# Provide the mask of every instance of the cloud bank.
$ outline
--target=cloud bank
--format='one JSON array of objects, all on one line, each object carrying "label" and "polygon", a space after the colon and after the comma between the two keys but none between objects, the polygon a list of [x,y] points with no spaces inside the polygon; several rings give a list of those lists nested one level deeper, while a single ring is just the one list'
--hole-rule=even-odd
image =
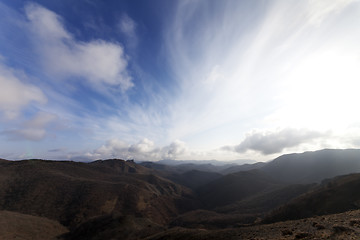
[{"label": "cloud bank", "polygon": [[144,139],[134,144],[129,144],[125,142],[118,139],[111,139],[105,144],[93,151],[86,154],[85,155],[86,158],[95,159],[119,158],[122,159],[132,159],[144,161],[151,161],[165,159],[176,159],[181,156],[187,152],[187,148],[184,142],[177,140],[166,146],[162,147],[157,147],[154,142],[148,139],[144,138]]}]

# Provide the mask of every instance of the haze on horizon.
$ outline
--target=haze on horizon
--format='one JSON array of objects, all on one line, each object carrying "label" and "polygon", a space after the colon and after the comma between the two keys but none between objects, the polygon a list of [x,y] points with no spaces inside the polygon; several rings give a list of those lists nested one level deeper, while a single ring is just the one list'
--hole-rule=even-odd
[{"label": "haze on horizon", "polygon": [[222,1],[139,1],[48,1],[0,0],[0,7],[0,121],[0,157],[10,159],[38,158],[51,159],[94,159],[117,158],[143,160],[177,159],[206,160],[210,159],[225,160],[243,159],[268,160],[285,153],[300,152],[325,148],[360,148],[360,114],[358,110],[360,80],[360,2],[355,0],[307,0],[301,1],[289,0],[262,1],[258,0]]}]

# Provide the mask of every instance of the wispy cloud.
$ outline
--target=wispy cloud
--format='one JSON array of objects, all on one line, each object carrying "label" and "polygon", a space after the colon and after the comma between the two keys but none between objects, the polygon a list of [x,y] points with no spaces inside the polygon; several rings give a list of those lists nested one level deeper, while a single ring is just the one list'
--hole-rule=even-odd
[{"label": "wispy cloud", "polygon": [[[244,133],[250,128],[264,128],[268,123],[266,117],[286,104],[288,99],[282,99],[278,97],[288,93],[291,88],[297,84],[301,85],[303,89],[311,89],[315,83],[322,81],[313,76],[307,80],[296,78],[292,75],[303,62],[305,56],[311,55],[316,48],[329,49],[333,48],[334,44],[331,39],[335,39],[337,35],[327,31],[345,10],[350,6],[353,1],[335,1],[331,3],[327,1],[275,1],[263,3],[255,2],[223,2],[213,3],[205,2],[181,1],[177,9],[174,20],[169,26],[166,37],[168,59],[173,69],[174,76],[177,80],[179,85],[179,96],[173,107],[172,117],[175,127],[168,130],[171,137],[187,140],[191,139],[208,144],[208,133],[214,131],[221,132],[219,138],[223,135],[233,136],[233,133]],[[302,121],[308,114],[307,109],[297,109],[292,112],[297,112],[297,116],[302,115]],[[288,121],[280,127],[298,127],[296,122]],[[335,43],[345,42],[348,40],[336,38]],[[315,103],[319,101],[315,96],[310,100]],[[335,69],[326,67],[330,74]],[[317,66],[324,65],[324,62],[318,62]],[[326,117],[331,116],[330,111]]]},{"label": "wispy cloud", "polygon": [[22,109],[34,102],[35,103],[44,104],[47,102],[47,98],[41,89],[34,85],[26,83],[27,77],[24,73],[15,70],[5,65],[0,61],[0,110],[6,119],[14,119],[20,115]]},{"label": "wispy cloud", "polygon": [[136,33],[137,23],[136,25],[135,21],[126,14],[124,13],[121,17],[118,24],[118,27],[121,33],[122,33],[126,36],[128,45],[131,47],[135,47],[137,44],[138,39]]},{"label": "wispy cloud", "polygon": [[2,132],[1,133],[1,134],[6,136],[9,140],[23,140],[38,141],[44,139],[47,135],[48,134],[47,129],[51,123],[54,123],[58,118],[56,115],[44,112],[38,112],[33,118],[23,123],[20,128],[16,129],[6,130]]},{"label": "wispy cloud", "polygon": [[[351,8],[357,1],[344,0],[292,1],[180,1],[169,4],[169,11],[149,11],[145,17],[135,11],[115,12],[108,19],[101,11],[94,16],[84,8],[84,16],[68,17],[75,12],[62,13],[55,7],[51,10],[34,3],[29,3],[21,10],[9,4],[0,3],[0,11],[7,21],[0,23],[0,53],[11,60],[0,62],[0,112],[3,122],[0,130],[5,140],[1,143],[10,146],[7,140],[41,141],[37,148],[69,149],[50,153],[71,158],[86,153],[91,159],[116,157],[155,160],[164,158],[193,159],[211,159],[264,158],[277,153],[308,149],[310,144],[319,148],[336,146],[347,147],[357,144],[360,116],[356,105],[359,101],[359,50],[360,32],[354,24],[360,15],[358,6]],[[59,124],[59,115],[66,130],[62,132],[53,129],[53,124]],[[42,141],[54,133],[60,144]],[[249,129],[273,129],[249,132]],[[331,137],[324,134],[333,129]],[[224,144],[229,151],[220,150]],[[82,19],[82,23],[72,21]]]}]

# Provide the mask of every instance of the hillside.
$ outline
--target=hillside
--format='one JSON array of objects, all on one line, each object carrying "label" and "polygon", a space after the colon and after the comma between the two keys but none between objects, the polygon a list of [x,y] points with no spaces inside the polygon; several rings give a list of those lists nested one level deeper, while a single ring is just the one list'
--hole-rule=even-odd
[{"label": "hillside", "polygon": [[64,234],[68,232],[67,228],[63,226],[57,222],[43,217],[32,216],[14,212],[4,211],[0,211],[0,239],[9,240],[21,239],[42,240],[46,239],[48,240],[57,239],[57,237]]},{"label": "hillside", "polygon": [[125,239],[130,240],[142,239],[157,233],[165,231],[166,229],[165,227],[159,224],[155,223],[148,219],[131,216],[119,216],[111,214],[91,219],[81,224],[68,234],[62,236],[64,240],[93,240],[116,239]]},{"label": "hillside", "polygon": [[189,240],[237,240],[241,239],[272,240],[282,240],[305,239],[309,240],[332,239],[339,239],[343,240],[352,239],[360,239],[360,210],[331,215],[321,216],[300,220],[287,221],[270,224],[247,226],[239,226],[234,228],[230,228],[218,230],[212,230],[200,228],[196,229],[192,229],[180,227],[172,228],[154,235],[150,236],[144,239],[151,240],[180,240],[184,239]]},{"label": "hillside", "polygon": [[264,220],[265,223],[274,222],[292,219],[297,219],[320,215],[345,212],[346,211],[360,208],[360,192],[357,190],[360,189],[360,174],[352,174],[350,175],[342,176],[329,180],[324,181],[320,186],[313,190],[294,199],[285,205],[271,212]]},{"label": "hillside", "polygon": [[206,207],[213,208],[223,206],[234,202],[239,201],[248,197],[262,192],[270,191],[281,185],[271,177],[257,170],[253,170],[249,171],[235,173],[224,176],[201,187],[197,191],[199,197]]},{"label": "hillside", "polygon": [[157,223],[165,223],[171,218],[182,212],[197,206],[197,202],[189,189],[153,174],[146,168],[132,162],[119,160],[99,161],[88,163],[31,160],[27,161],[2,162],[0,166],[0,209],[14,211],[38,216],[42,216],[59,221],[62,225],[73,227],[93,217],[114,213],[121,215],[133,215],[148,218]]},{"label": "hillside", "polygon": [[181,174],[175,174],[167,177],[170,179],[174,182],[185,186],[195,190],[200,187],[216,180],[224,176],[220,174],[215,172],[207,172],[196,170],[191,170]]},{"label": "hillside", "polygon": [[300,184],[281,186],[271,191],[263,192],[256,194],[244,199],[225,206],[214,209],[218,212],[229,214],[239,213],[244,214],[263,214],[273,209],[282,205],[299,196],[312,190],[316,185],[314,184],[303,185]]}]

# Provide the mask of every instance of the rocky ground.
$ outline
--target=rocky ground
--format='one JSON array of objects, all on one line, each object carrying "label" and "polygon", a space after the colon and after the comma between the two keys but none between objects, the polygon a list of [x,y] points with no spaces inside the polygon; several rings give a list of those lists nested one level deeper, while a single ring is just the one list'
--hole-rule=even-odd
[{"label": "rocky ground", "polygon": [[214,239],[251,239],[255,240],[270,239],[338,239],[360,239],[360,210],[356,210],[343,213],[316,217],[298,220],[274,223],[272,224],[249,226],[240,226],[236,228],[220,230],[191,229],[177,228],[170,229],[167,231],[152,236],[146,239],[187,239],[192,240],[207,239],[209,240]]}]

